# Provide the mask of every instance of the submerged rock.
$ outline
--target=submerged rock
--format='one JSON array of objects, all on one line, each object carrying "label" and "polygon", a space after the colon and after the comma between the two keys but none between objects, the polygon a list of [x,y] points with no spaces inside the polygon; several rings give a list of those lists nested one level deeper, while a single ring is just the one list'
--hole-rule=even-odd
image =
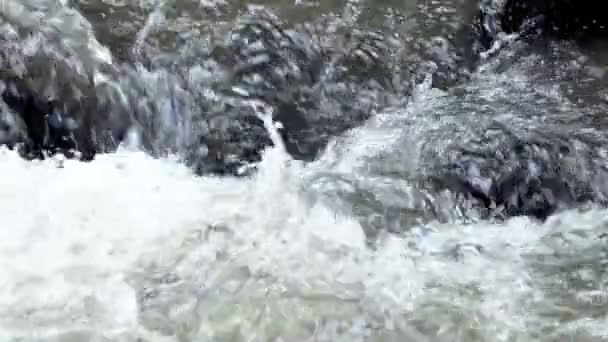
[{"label": "submerged rock", "polygon": [[438,192],[448,190],[461,198],[457,201],[464,207],[482,210],[483,216],[501,218],[524,215],[544,220],[558,210],[583,206],[590,203],[608,205],[608,196],[605,148],[608,144],[605,121],[596,119],[596,109],[588,108],[571,103],[564,97],[551,97],[541,90],[534,91],[527,87],[520,88],[500,79],[490,78],[492,82],[471,86],[461,94],[435,108],[435,115],[420,120],[428,127],[420,128],[422,135],[419,151],[424,187]]},{"label": "submerged rock", "polygon": [[[243,167],[259,161],[263,150],[274,144],[260,116],[268,114],[280,124],[278,129],[288,153],[297,160],[315,160],[330,140],[361,124],[378,111],[407,103],[413,85],[428,75],[433,86],[446,89],[459,83],[466,57],[456,43],[464,38],[462,28],[450,39],[435,37],[422,43],[423,36],[409,40],[386,29],[365,30],[336,16],[327,16],[302,24],[285,23],[268,11],[249,11],[213,30],[176,41],[174,51],[160,51],[146,47],[131,61],[125,53],[120,64],[114,61],[108,50],[97,42],[91,25],[74,9],[55,3],[39,6],[37,0],[23,2],[8,1],[0,14],[0,143],[21,147],[27,158],[44,158],[46,154],[61,153],[90,161],[98,153],[112,152],[135,130],[140,147],[154,155],[177,154],[199,174],[239,175]],[[483,112],[482,101],[476,98],[464,112],[477,114],[444,116],[439,123],[432,120],[422,130],[430,133],[412,144],[427,141],[429,145],[421,148],[424,188],[446,190],[465,195],[468,204],[501,216],[527,215],[543,219],[563,206],[590,201],[605,202],[604,190],[597,185],[604,180],[604,171],[598,163],[606,138],[589,124],[574,125],[571,119],[564,121],[559,116],[543,121],[545,132],[539,131],[540,117],[529,108],[510,115],[518,125],[514,130],[495,116],[500,104],[489,104],[497,109]],[[503,4],[492,17],[484,17],[474,26],[482,36],[481,45],[487,46],[505,26],[496,20],[512,5]],[[432,118],[417,118],[419,127]],[[443,12],[439,11],[435,23],[442,23]],[[458,98],[451,110],[463,105]],[[572,137],[563,136],[568,129],[574,132]],[[592,140],[584,135],[593,130]]]},{"label": "submerged rock", "polygon": [[[230,29],[190,39],[174,54],[159,53],[135,62],[114,63],[107,50],[98,44],[89,23],[74,9],[59,6],[49,9],[36,10],[16,2],[9,2],[3,17],[14,16],[13,21],[5,20],[0,41],[2,69],[0,76],[4,86],[1,92],[4,116],[9,115],[22,124],[24,150],[29,157],[43,158],[45,153],[78,151],[83,160],[91,160],[97,152],[112,152],[131,129],[140,133],[142,147],[153,154],[177,153],[200,173],[234,174],[242,166],[259,160],[261,151],[272,143],[255,107],[265,107],[282,126],[280,131],[288,151],[295,159],[313,160],[330,138],[362,123],[378,108],[407,94],[410,70],[399,66],[394,60],[404,56],[394,54],[398,47],[388,43],[385,33],[350,31],[329,18],[316,26],[328,41],[320,43],[308,27],[284,28],[279,19],[267,12],[257,12],[238,17]],[[40,22],[17,21],[16,11],[48,18]],[[3,134],[8,143],[17,143],[15,135]],[[68,19],[78,24],[66,27]],[[403,77],[394,80],[398,73],[408,74]]]},{"label": "submerged rock", "polygon": [[[563,90],[563,99],[557,101],[546,93],[530,88],[520,95],[524,103],[517,104],[500,96],[504,89],[485,96],[496,101],[488,103],[486,98],[480,99],[468,92],[460,95],[475,101],[477,105],[469,108],[469,118],[446,116],[440,127],[450,122],[456,130],[447,145],[427,149],[428,157],[427,186],[435,191],[449,190],[461,196],[460,202],[464,207],[485,210],[485,216],[504,218],[521,215],[530,216],[543,220],[560,209],[576,207],[589,203],[608,205],[603,149],[608,142],[608,138],[603,132],[606,126],[600,115],[604,110],[597,98],[599,89],[606,84],[601,73],[585,74],[578,70],[599,70],[587,57],[580,55],[579,48],[584,48],[587,43],[608,38],[608,17],[602,14],[604,5],[600,2],[584,4],[568,0],[489,0],[479,2],[480,14],[473,22],[471,34],[475,39],[470,46],[474,61],[478,61],[482,52],[489,50],[501,33],[519,33],[520,44],[513,43],[505,53],[493,51],[492,56],[486,56],[486,68],[498,73],[504,73],[514,66],[524,67],[540,88],[547,87],[549,80],[553,88]],[[583,104],[581,97],[585,97],[584,106],[557,104],[566,99]],[[535,66],[527,64],[525,60],[537,60],[540,55],[543,61]],[[454,112],[468,100],[463,103],[455,103]],[[499,83],[490,87],[512,86]],[[538,108],[529,107],[536,102]],[[573,60],[569,65],[563,61]],[[512,95],[513,88],[506,92]],[[552,112],[541,115],[545,111]]]}]

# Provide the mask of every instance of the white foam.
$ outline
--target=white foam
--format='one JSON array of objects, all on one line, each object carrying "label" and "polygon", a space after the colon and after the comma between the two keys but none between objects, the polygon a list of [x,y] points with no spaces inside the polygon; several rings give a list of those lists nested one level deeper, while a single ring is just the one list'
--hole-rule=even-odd
[{"label": "white foam", "polygon": [[[526,332],[529,322],[535,322],[534,301],[542,300],[525,257],[529,253],[560,250],[557,244],[546,244],[552,232],[574,229],[569,222],[582,222],[576,229],[595,232],[603,226],[592,223],[606,220],[606,212],[599,211],[583,220],[581,214],[568,213],[542,227],[525,219],[515,219],[504,225],[431,225],[425,230],[415,230],[404,238],[387,236],[375,252],[365,248],[361,229],[355,220],[339,216],[323,206],[301,200],[299,185],[307,172],[300,167],[291,165],[280,150],[267,151],[260,174],[251,179],[198,178],[171,159],[154,159],[138,151],[123,150],[88,163],[65,161],[60,169],[55,161],[25,162],[13,152],[1,150],[2,176],[0,180],[0,268],[0,335],[13,338],[19,336],[27,341],[99,336],[127,341],[152,334],[159,322],[191,322],[187,336],[215,339],[239,327],[244,341],[251,333],[264,341],[268,329],[277,329],[285,339],[312,333],[304,328],[324,316],[352,320],[348,336],[320,328],[329,340],[360,339],[373,333],[358,326],[357,319],[380,324],[380,331],[391,331],[399,336],[412,336],[417,319],[445,325],[441,329],[455,333],[466,328],[455,325],[449,309],[484,320],[482,332],[491,340],[499,340],[498,333],[513,337]],[[164,289],[170,316],[146,323],[154,309],[144,310],[136,298],[146,285],[163,289],[163,283],[147,283],[141,279],[155,277],[173,273],[185,290]],[[228,233],[213,233],[191,245],[192,234],[211,225],[228,228]],[[268,307],[268,321],[254,324],[259,301]],[[292,301],[292,314],[277,322],[283,307]],[[459,293],[475,284],[477,295]],[[578,248],[584,248],[591,242],[578,239]],[[240,310],[228,309],[239,303]],[[173,340],[171,332],[164,339]]]},{"label": "white foam", "polygon": [[[0,215],[2,222],[0,233],[0,265],[3,271],[0,277],[0,326],[25,332],[30,328],[38,331],[59,327],[72,328],[73,319],[85,326],[132,330],[138,325],[134,290],[125,282],[124,275],[142,255],[154,254],[167,239],[213,223],[229,223],[240,216],[247,218],[251,229],[240,234],[245,238],[259,238],[284,224],[307,220],[313,237],[341,244],[349,242],[343,235],[350,235],[351,246],[361,246],[363,239],[360,231],[331,232],[321,227],[330,223],[322,216],[302,217],[295,194],[285,192],[284,177],[268,168],[257,181],[194,177],[189,170],[172,160],[156,160],[140,152],[124,149],[113,155],[101,155],[92,163],[62,161],[63,168],[54,160],[26,162],[13,152],[3,149],[0,153],[2,176],[0,180]],[[358,228],[355,222],[350,227]]]},{"label": "white foam", "polygon": [[[3,270],[0,280],[0,322],[14,320],[26,322],[32,327],[42,328],[56,321],[69,325],[61,316],[70,314],[78,321],[90,321],[111,326],[134,327],[137,322],[135,299],[132,289],[123,282],[123,273],[146,249],[154,247],[154,240],[168,236],[178,227],[196,221],[200,215],[200,201],[206,193],[186,169],[168,161],[154,160],[141,153],[121,153],[103,157],[91,164],[64,161],[64,168],[57,168],[53,161],[27,163],[11,152],[4,150],[0,154],[2,173],[0,180],[0,215],[2,222],[0,233],[0,264]],[[103,305],[101,312],[95,308]]]}]

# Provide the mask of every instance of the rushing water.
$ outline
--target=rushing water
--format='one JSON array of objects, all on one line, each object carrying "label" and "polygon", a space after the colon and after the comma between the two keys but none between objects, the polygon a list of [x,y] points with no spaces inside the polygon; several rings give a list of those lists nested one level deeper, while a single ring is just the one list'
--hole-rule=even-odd
[{"label": "rushing water", "polygon": [[[592,183],[598,199],[608,191],[603,170],[608,142],[605,136],[605,58],[567,43],[540,43],[529,47],[512,36],[503,36],[474,73],[459,70],[464,58],[459,30],[470,15],[468,3],[457,1],[296,1],[267,1],[258,4],[236,1],[167,2],[85,1],[72,4],[87,18],[71,16],[61,2],[4,0],[2,40],[13,38],[10,27],[43,28],[40,37],[26,42],[53,61],[69,56],[67,74],[79,75],[91,72],[108,80],[95,91],[101,97],[128,107],[132,99],[144,98],[136,115],[142,127],[130,132],[114,153],[100,154],[87,163],[56,156],[43,160],[25,161],[16,149],[0,148],[0,341],[285,341],[608,341],[608,211],[599,204],[560,209],[544,222],[523,216],[499,220],[485,217],[453,193],[430,191],[422,180],[459,155],[456,146],[501,151],[512,147],[511,137],[532,143],[546,139],[571,153],[565,159],[572,168],[557,174],[576,183]],[[312,80],[294,71],[292,61],[302,56],[287,48],[274,65],[311,91],[325,87],[308,113],[318,114],[330,128],[313,132],[328,134],[315,159],[300,158],[269,117],[283,102],[268,94],[294,88],[291,83],[255,83],[246,75],[238,78],[240,102],[224,98],[214,86],[234,67],[207,49],[223,42],[244,13],[257,6],[272,9],[304,36],[300,23],[317,40],[304,62],[323,52],[324,81]],[[233,115],[245,113],[260,117],[267,142],[256,170],[247,177],[224,177],[203,172],[206,166],[183,162],[192,153],[192,135],[212,135],[214,128],[197,121],[205,110]],[[392,43],[362,48],[344,35],[344,28],[395,33]],[[393,67],[360,75],[357,68],[349,70],[342,50],[379,52],[357,60],[359,67],[384,63]],[[360,120],[340,134],[330,131],[338,112],[343,120]],[[104,112],[110,122],[120,121],[121,108]],[[64,34],[64,41],[82,43],[57,45],[55,34]],[[201,140],[200,145],[209,153],[214,144]],[[130,70],[121,61],[142,63]],[[250,141],[231,141],[236,150]],[[410,62],[412,70],[392,65]]]}]

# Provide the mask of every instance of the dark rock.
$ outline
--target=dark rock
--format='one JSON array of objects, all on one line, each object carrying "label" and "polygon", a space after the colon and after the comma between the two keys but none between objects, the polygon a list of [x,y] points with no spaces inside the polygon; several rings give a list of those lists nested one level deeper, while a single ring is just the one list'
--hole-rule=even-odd
[{"label": "dark rock", "polygon": [[557,39],[573,40],[583,43],[596,39],[603,39],[608,38],[608,4],[601,1],[587,1],[583,2],[571,0],[507,0],[491,3],[499,6],[482,6],[479,18],[480,29],[479,36],[486,50],[497,37],[497,32],[514,33],[521,33],[525,36],[541,34],[546,37]]},{"label": "dark rock", "polygon": [[[236,174],[241,167],[259,161],[263,149],[273,144],[253,104],[267,109],[282,127],[279,131],[290,154],[296,159],[313,160],[331,138],[360,124],[391,98],[406,96],[401,85],[396,88],[392,81],[400,66],[392,60],[395,48],[386,43],[385,34],[343,29],[322,45],[305,27],[287,28],[275,17],[265,12],[240,16],[230,30],[214,41],[209,37],[193,38],[174,54],[158,54],[139,63],[113,63],[110,58],[99,58],[100,52],[82,45],[83,37],[94,41],[89,25],[66,28],[70,32],[54,31],[44,26],[1,31],[0,43],[2,70],[0,80],[6,85],[1,92],[1,102],[23,124],[24,152],[30,158],[44,158],[46,154],[63,153],[69,156],[78,151],[82,160],[91,160],[96,153],[113,151],[132,129],[139,132],[142,147],[155,156],[176,152],[199,173]],[[72,9],[65,8],[51,15],[85,20]],[[32,52],[26,42],[29,38],[40,39]],[[330,26],[319,24],[317,30],[328,30]],[[208,76],[193,77],[197,72]]]}]

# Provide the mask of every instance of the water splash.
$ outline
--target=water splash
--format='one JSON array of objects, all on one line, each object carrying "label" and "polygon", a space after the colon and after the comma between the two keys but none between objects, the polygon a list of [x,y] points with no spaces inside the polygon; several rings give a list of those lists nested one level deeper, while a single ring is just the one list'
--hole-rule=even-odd
[{"label": "water splash", "polygon": [[146,39],[153,31],[156,27],[160,26],[165,22],[167,14],[169,13],[172,6],[174,5],[171,0],[159,0],[154,6],[152,11],[148,16],[143,26],[137,34],[132,48],[135,61],[142,61],[142,49]]}]

